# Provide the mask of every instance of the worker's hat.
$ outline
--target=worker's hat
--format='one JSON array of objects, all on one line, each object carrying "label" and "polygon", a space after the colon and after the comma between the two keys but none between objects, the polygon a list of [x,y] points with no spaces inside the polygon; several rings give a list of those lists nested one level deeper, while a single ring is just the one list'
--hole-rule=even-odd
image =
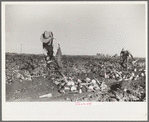
[{"label": "worker's hat", "polygon": [[53,38],[53,32],[49,31],[45,31],[41,36],[40,38],[41,42],[46,43],[52,40]]}]

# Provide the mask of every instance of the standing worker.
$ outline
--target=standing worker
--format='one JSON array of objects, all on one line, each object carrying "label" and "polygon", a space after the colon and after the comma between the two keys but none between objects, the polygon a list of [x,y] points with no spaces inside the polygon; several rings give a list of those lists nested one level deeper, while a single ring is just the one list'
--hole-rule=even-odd
[{"label": "standing worker", "polygon": [[[126,69],[128,68],[128,60],[129,56],[134,60],[133,56],[132,55],[128,50],[124,50],[124,47],[120,53],[120,56],[121,66]],[[125,65],[127,66],[124,66]]]},{"label": "standing worker", "polygon": [[40,39],[43,45],[43,54],[45,55],[46,63],[47,61],[47,65],[48,67],[50,63],[54,61],[54,63],[56,63],[58,67],[59,70],[63,71],[63,66],[61,61],[62,53],[60,48],[60,44],[56,44],[58,43],[54,40],[53,35],[54,34],[50,31],[46,31],[41,35]]}]

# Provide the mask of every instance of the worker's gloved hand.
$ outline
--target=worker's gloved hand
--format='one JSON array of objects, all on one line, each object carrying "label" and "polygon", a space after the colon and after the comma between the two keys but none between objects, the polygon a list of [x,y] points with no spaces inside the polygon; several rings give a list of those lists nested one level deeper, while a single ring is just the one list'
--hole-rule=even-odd
[{"label": "worker's gloved hand", "polygon": [[50,60],[50,58],[51,57],[47,56],[45,58],[46,61]]}]

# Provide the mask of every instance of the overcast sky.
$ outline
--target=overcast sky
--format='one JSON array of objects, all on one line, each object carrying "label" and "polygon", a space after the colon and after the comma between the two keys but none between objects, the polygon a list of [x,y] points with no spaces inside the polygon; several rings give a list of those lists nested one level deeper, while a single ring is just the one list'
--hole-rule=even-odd
[{"label": "overcast sky", "polygon": [[119,4],[108,2],[108,4],[95,3],[91,3],[83,2],[79,3],[67,2],[67,4],[62,2],[52,3],[50,2],[41,4],[37,3],[27,4],[23,2],[20,4],[12,4],[5,5],[5,46],[6,52],[15,52],[20,53],[20,48],[22,43],[22,52],[25,53],[42,54],[42,44],[40,40],[40,36],[45,30],[53,32],[56,39],[60,44],[63,54],[80,55],[94,55],[97,53],[101,53],[113,55],[119,53],[123,47],[131,52],[134,56],[141,57],[145,57],[146,55],[146,8],[145,4],[131,4],[133,3],[126,4],[119,2]]}]

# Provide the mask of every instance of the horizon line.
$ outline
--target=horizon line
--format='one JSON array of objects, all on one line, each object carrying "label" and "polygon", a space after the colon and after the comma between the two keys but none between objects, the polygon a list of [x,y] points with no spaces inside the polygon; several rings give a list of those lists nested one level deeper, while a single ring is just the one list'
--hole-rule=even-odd
[{"label": "horizon line", "polygon": [[[16,52],[5,52],[5,55],[6,53],[10,53],[10,54],[18,54],[21,55],[21,54],[26,54],[26,55],[43,55],[44,56],[44,54],[40,53],[40,54],[33,54],[33,53],[16,53]],[[78,54],[77,55],[74,55],[73,54],[71,55],[71,54],[62,54],[62,56],[65,56],[66,55],[66,56],[97,56],[97,54],[94,55],[92,54],[92,55],[81,54],[81,55]],[[134,58],[146,58],[146,57],[134,57]],[[112,58],[114,55],[112,55],[113,56],[109,55],[109,57],[111,56]],[[106,54],[104,54],[105,55],[105,57],[108,57],[108,56],[106,56]],[[119,55],[117,57],[119,57]],[[102,56],[101,56],[102,57]],[[103,56],[104,57],[104,56]]]}]

